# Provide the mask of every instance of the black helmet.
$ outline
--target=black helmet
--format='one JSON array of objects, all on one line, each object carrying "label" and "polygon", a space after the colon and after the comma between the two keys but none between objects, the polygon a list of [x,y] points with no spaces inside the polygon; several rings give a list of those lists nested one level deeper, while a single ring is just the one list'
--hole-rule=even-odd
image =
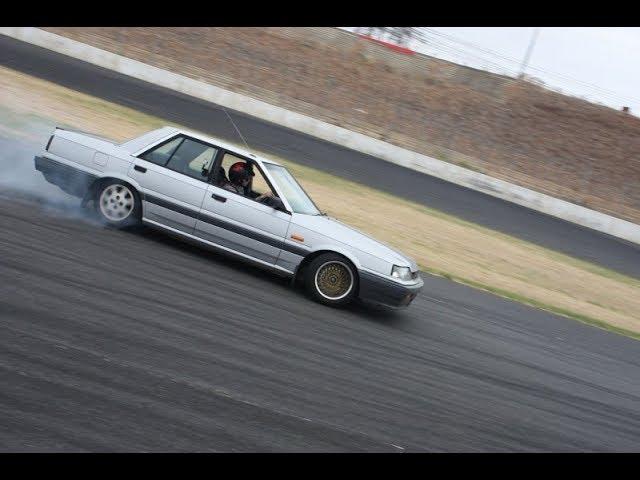
[{"label": "black helmet", "polygon": [[249,164],[244,162],[235,162],[229,169],[229,178],[231,182],[235,184],[239,184],[242,180],[247,179],[254,175],[254,174]]}]

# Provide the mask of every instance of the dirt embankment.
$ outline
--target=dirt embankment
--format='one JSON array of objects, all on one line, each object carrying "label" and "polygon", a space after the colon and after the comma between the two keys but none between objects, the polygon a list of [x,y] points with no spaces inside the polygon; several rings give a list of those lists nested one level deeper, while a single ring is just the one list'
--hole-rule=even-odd
[{"label": "dirt embankment", "polygon": [[46,28],[53,32],[163,68],[230,89],[454,163],[551,195],[638,223],[640,217],[640,119],[618,111],[544,89],[536,85],[460,66],[421,55],[408,56],[391,52],[386,48],[337,29],[321,28],[100,28]]}]

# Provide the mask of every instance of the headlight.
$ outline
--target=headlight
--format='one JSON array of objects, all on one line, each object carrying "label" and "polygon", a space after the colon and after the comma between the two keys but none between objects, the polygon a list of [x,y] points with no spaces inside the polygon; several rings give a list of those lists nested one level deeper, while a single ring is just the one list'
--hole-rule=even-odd
[{"label": "headlight", "polygon": [[397,266],[394,265],[392,269],[391,276],[402,280],[411,280],[412,278],[411,272],[409,267],[405,267]]}]

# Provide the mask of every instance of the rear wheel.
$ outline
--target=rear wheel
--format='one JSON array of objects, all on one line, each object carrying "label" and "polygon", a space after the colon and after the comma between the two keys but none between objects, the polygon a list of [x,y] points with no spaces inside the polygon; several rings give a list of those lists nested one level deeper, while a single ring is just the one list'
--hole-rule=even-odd
[{"label": "rear wheel", "polygon": [[139,223],[141,206],[139,196],[135,189],[125,182],[118,180],[110,180],[103,183],[96,188],[95,201],[95,207],[98,215],[104,223],[118,228],[122,228],[134,225]]},{"label": "rear wheel", "polygon": [[341,255],[330,253],[320,255],[311,262],[305,270],[305,285],[310,295],[317,301],[326,305],[333,306],[342,306],[351,302],[354,298],[357,292],[358,280],[357,274],[351,262]]}]

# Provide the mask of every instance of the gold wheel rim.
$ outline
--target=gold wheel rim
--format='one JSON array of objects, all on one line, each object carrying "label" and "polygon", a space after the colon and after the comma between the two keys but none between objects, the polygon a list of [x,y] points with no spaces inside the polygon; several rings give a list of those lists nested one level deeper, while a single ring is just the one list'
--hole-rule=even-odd
[{"label": "gold wheel rim", "polygon": [[337,261],[333,261],[323,264],[317,271],[315,277],[315,281],[318,292],[324,297],[331,300],[338,300],[348,295],[353,287],[353,275],[350,268],[344,263]]}]

